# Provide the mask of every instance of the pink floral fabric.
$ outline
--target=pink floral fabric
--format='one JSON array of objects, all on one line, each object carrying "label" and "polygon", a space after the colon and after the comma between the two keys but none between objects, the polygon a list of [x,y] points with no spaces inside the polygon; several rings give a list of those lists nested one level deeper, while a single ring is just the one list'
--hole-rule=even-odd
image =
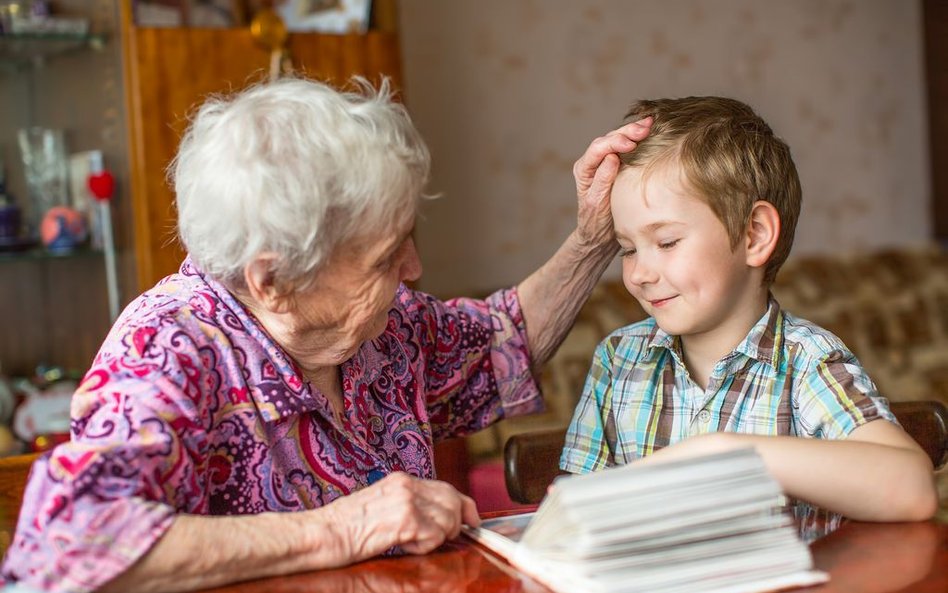
[{"label": "pink floral fabric", "polygon": [[396,471],[433,479],[432,442],[477,431],[506,416],[541,410],[540,392],[531,374],[524,324],[515,290],[501,291],[484,300],[459,299],[445,303],[401,286],[383,335],[365,345],[341,368],[345,398],[345,417],[339,426],[325,397],[303,380],[294,363],[225,288],[205,276],[187,259],[179,270],[131,303],[113,328],[72,400],[72,439],[36,462],[26,491],[18,527],[2,568],[3,579],[50,591],[89,591],[114,578],[150,549],[169,526],[175,514],[236,515],[275,511],[289,512],[320,507]]}]

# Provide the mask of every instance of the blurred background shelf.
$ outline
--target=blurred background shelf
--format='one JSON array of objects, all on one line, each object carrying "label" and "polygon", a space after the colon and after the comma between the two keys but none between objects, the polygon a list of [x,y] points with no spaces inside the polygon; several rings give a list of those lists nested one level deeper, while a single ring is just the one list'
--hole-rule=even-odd
[{"label": "blurred background shelf", "polygon": [[42,65],[49,57],[89,49],[100,50],[105,46],[106,36],[102,34],[35,33],[0,34],[0,63],[9,68],[23,67],[33,65]]},{"label": "blurred background shelf", "polygon": [[64,260],[94,258],[103,258],[103,251],[93,249],[88,247],[82,247],[66,251],[50,251],[37,244],[33,243],[23,248],[0,250],[0,265],[28,261],[57,260]]}]

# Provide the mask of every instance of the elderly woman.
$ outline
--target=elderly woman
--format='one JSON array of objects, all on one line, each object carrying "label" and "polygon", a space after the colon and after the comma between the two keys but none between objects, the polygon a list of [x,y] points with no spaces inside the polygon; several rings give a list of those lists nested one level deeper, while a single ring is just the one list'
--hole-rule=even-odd
[{"label": "elderly woman", "polygon": [[401,284],[418,279],[422,270],[411,233],[429,169],[429,153],[402,106],[392,101],[387,88],[345,94],[313,81],[287,80],[207,102],[195,116],[172,167],[181,238],[189,253],[180,270],[131,302],[113,328],[72,401],[72,440],[35,463],[16,533],[2,569],[6,580],[45,590],[175,591],[196,589],[257,577],[341,566],[387,552],[426,553],[479,520],[472,500],[434,478],[432,442],[477,431],[504,417],[538,410],[543,405],[532,372],[553,353],[598,277],[615,253],[607,196],[618,165],[616,152],[627,152],[648,133],[647,126],[633,124],[594,141],[574,168],[579,196],[578,226],[550,261],[518,286],[483,299],[441,302]]}]

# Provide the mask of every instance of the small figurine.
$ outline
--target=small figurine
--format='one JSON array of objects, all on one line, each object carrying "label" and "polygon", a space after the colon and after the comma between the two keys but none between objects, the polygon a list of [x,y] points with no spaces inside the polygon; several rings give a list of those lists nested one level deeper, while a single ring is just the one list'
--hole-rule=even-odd
[{"label": "small figurine", "polygon": [[63,206],[57,206],[48,210],[44,216],[40,228],[40,233],[43,244],[48,250],[55,252],[67,252],[82,244],[87,238],[87,226],[82,214],[75,209]]}]

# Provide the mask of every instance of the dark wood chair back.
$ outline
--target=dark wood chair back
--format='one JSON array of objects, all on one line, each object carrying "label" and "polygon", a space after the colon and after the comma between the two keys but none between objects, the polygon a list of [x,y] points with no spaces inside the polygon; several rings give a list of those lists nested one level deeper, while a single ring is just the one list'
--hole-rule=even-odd
[{"label": "dark wood chair back", "polygon": [[943,467],[948,461],[948,407],[942,401],[916,401],[912,402],[901,402],[891,403],[891,409],[903,428],[920,446],[929,456],[935,469]]},{"label": "dark wood chair back", "polygon": [[[517,434],[509,438],[505,446],[505,481],[510,498],[517,503],[536,504],[541,500],[555,477],[561,473],[558,465],[566,434],[564,429]],[[936,469],[942,467],[948,460],[948,408],[941,401],[892,402],[891,409],[907,433],[914,438],[928,455]]]}]

